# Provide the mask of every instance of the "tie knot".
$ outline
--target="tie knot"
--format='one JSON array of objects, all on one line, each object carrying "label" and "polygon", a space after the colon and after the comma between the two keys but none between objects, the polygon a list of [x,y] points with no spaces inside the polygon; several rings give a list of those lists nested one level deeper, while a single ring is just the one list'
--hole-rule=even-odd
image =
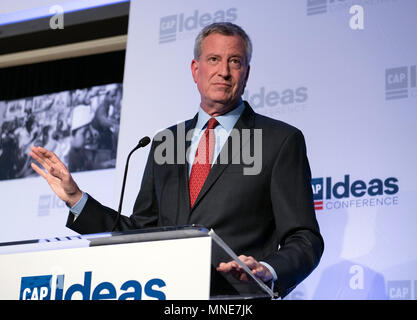
[{"label": "tie knot", "polygon": [[210,118],[208,122],[207,129],[213,129],[220,123],[214,118]]}]

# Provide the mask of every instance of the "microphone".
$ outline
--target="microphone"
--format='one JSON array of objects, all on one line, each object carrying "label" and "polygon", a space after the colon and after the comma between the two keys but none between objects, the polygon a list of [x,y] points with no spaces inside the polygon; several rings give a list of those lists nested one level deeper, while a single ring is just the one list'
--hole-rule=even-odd
[{"label": "microphone", "polygon": [[122,208],[123,199],[126,182],[127,175],[129,162],[131,156],[134,152],[140,148],[144,147],[150,143],[151,139],[147,136],[146,136],[141,139],[140,140],[136,146],[129,154],[126,161],[124,175],[122,186],[121,194],[119,204],[116,220],[114,225],[112,229],[112,233],[114,231],[120,219]]}]

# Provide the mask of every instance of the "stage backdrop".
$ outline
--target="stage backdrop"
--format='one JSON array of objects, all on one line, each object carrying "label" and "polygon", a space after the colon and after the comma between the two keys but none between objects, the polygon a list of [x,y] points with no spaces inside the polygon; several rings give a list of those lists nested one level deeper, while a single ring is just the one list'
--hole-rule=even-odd
[{"label": "stage backdrop", "polygon": [[[275,0],[257,2],[232,0],[194,1],[181,0],[148,2],[132,0],[131,8],[116,169],[77,173],[73,175],[82,188],[113,208],[117,207],[126,156],[142,136],[152,136],[159,130],[194,116],[199,106],[199,95],[190,73],[194,38],[203,26],[215,21],[229,21],[241,25],[252,38],[254,48],[249,81],[244,97],[257,112],[289,123],[301,129],[305,135],[313,178],[316,213],[325,242],[325,251],[319,267],[289,295],[286,299],[417,299],[417,256],[415,230],[417,226],[416,148],[417,130],[417,81],[416,77],[417,53],[417,3],[413,0],[309,0],[305,1]],[[1,235],[3,241],[19,235],[19,239],[73,234],[63,227],[67,212],[65,208],[51,208],[49,216],[39,214],[40,197],[51,194],[46,184],[39,177],[0,182],[1,194],[11,195],[3,203],[2,220],[8,231]],[[129,215],[138,191],[149,148],[138,151],[132,158],[125,195],[124,214]],[[17,200],[24,196],[25,202]]]}]

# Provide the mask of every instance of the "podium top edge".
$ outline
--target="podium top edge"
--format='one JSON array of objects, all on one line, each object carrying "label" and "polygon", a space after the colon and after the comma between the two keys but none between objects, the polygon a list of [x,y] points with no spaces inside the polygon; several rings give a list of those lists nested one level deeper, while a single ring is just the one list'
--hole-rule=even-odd
[{"label": "podium top edge", "polygon": [[38,239],[7,242],[0,243],[0,254],[27,251],[35,251],[53,249],[90,246],[105,245],[134,242],[165,240],[185,238],[209,236],[209,230],[203,226],[197,225],[185,225],[183,226],[178,226],[156,227],[132,230],[120,232],[110,232],[70,236],[63,236],[45,239]]},{"label": "podium top edge", "polygon": [[115,232],[105,235],[89,235],[87,239],[90,241],[90,246],[108,245],[115,244],[138,242],[169,240],[202,237],[209,237],[210,235],[208,229],[202,226],[192,225],[187,225],[185,226],[159,227],[155,228],[150,228],[138,230],[133,230],[125,232]]},{"label": "podium top edge", "polygon": [[92,234],[83,236],[83,238],[89,239],[98,237],[107,236],[118,236],[136,234],[143,234],[158,233],[170,231],[175,232],[185,231],[190,230],[202,233],[203,234],[209,235],[209,231],[206,227],[199,225],[184,225],[180,226],[175,226],[155,227],[147,228],[131,230],[119,232],[115,232],[99,234]]}]

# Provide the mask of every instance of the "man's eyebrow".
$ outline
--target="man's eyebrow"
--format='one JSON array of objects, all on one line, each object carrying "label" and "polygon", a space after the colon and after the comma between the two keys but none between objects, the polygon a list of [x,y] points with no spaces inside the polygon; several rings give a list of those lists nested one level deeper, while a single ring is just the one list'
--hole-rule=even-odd
[{"label": "man's eyebrow", "polygon": [[208,56],[215,56],[220,57],[220,55],[215,53],[209,53],[205,55]]},{"label": "man's eyebrow", "polygon": [[[227,57],[228,59],[233,58],[243,58],[244,56],[243,54],[235,53],[233,54],[232,54]],[[208,53],[204,56],[209,57],[221,57],[221,55],[220,54],[212,53]]]},{"label": "man's eyebrow", "polygon": [[234,55],[229,56],[229,58],[243,58],[243,55],[238,54],[234,54]]}]

